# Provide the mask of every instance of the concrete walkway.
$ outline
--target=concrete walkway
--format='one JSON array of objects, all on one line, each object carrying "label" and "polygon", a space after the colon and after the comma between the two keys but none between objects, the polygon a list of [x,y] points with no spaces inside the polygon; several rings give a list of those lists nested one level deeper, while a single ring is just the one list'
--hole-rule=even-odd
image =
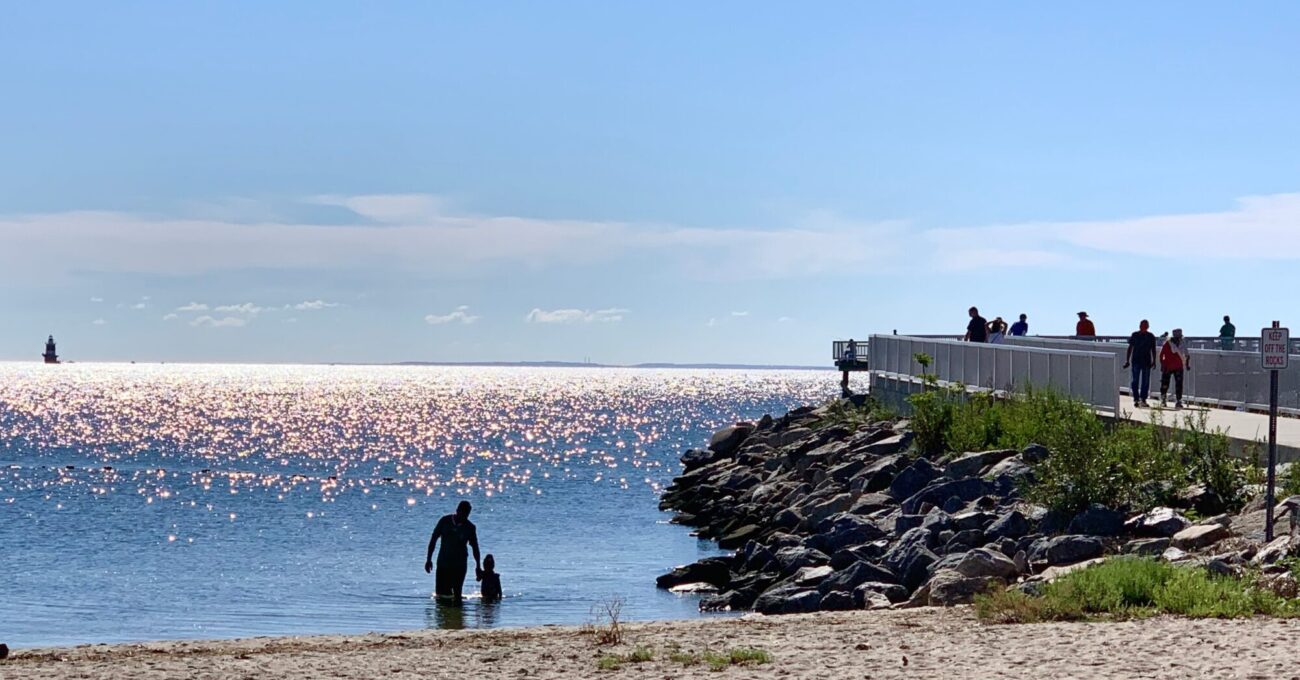
[{"label": "concrete walkway", "polygon": [[[1268,415],[1264,414],[1215,408],[1204,408],[1190,407],[1180,411],[1171,408],[1135,409],[1131,397],[1121,394],[1121,413],[1127,419],[1140,422],[1151,422],[1152,412],[1160,415],[1165,426],[1181,426],[1185,414],[1194,414],[1202,409],[1207,415],[1210,429],[1218,428],[1226,432],[1233,441],[1233,453],[1244,456],[1255,449],[1261,463],[1267,461]],[[1279,417],[1277,430],[1279,463],[1300,460],[1300,418]],[[1158,405],[1158,397],[1148,401]]]}]

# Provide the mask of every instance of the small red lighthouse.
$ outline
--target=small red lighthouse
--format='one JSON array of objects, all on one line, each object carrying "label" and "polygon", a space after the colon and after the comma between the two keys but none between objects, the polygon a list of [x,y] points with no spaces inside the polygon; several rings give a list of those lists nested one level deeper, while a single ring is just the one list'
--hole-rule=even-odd
[{"label": "small red lighthouse", "polygon": [[46,342],[44,354],[42,356],[45,364],[59,364],[58,356],[56,352],[56,346],[55,341],[52,335],[50,335]]}]

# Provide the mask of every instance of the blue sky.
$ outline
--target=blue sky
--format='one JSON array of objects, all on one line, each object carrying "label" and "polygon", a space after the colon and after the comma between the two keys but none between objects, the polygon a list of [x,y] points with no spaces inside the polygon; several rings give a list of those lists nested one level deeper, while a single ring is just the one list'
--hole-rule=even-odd
[{"label": "blue sky", "polygon": [[1026,311],[1036,332],[1066,332],[1079,309],[1090,310],[1102,333],[1128,332],[1139,317],[1209,335],[1230,312],[1244,333],[1288,314],[1300,251],[1300,62],[1300,6],[1290,3],[817,3],[316,3],[29,3],[7,6],[0,27],[0,287],[0,358],[31,360],[50,331],[72,359],[231,361],[570,360],[825,363],[831,338],[892,330],[961,333],[969,304],[1008,317]]}]

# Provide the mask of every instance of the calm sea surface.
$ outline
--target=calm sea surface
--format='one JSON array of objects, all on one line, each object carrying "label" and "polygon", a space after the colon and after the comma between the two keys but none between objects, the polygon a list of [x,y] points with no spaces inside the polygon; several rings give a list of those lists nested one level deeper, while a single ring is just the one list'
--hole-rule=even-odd
[{"label": "calm sea surface", "polygon": [[[698,445],[718,426],[829,398],[839,387],[831,372],[474,368],[71,364],[0,364],[0,641],[18,647],[112,641],[586,622],[594,602],[621,596],[627,619],[698,617],[695,597],[656,591],[653,578],[670,567],[718,552],[657,511],[658,493],[674,476],[682,447]],[[507,597],[500,605],[481,605],[474,597],[459,611],[432,602],[433,579],[421,567],[433,523],[463,499],[470,499],[484,552],[495,554]],[[477,594],[471,570],[467,589]]]}]

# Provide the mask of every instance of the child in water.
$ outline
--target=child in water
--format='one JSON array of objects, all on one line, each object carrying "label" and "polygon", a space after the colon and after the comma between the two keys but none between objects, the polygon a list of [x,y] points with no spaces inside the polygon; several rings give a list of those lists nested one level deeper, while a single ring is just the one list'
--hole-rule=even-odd
[{"label": "child in water", "polygon": [[495,565],[495,561],[493,555],[487,554],[483,561],[483,567],[479,575],[479,579],[481,582],[481,594],[483,603],[492,603],[500,601],[503,595],[500,579],[500,575],[494,571]]}]

